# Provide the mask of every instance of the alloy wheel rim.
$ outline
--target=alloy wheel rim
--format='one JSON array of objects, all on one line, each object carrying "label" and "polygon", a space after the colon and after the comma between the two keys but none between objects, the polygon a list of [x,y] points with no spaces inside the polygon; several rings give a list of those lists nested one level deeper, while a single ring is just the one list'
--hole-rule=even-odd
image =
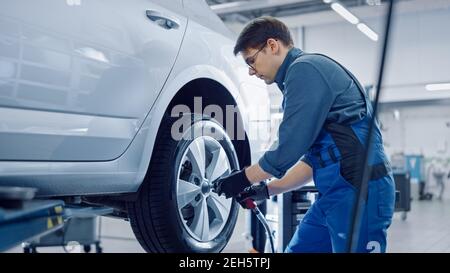
[{"label": "alloy wheel rim", "polygon": [[182,155],[177,174],[177,208],[184,227],[192,237],[202,242],[209,241],[218,236],[225,226],[229,217],[232,204],[232,199],[227,199],[223,196],[218,195],[212,191],[213,186],[212,183],[218,178],[231,172],[231,166],[225,150],[219,142],[213,138],[208,136],[201,136],[194,139],[188,146]]}]

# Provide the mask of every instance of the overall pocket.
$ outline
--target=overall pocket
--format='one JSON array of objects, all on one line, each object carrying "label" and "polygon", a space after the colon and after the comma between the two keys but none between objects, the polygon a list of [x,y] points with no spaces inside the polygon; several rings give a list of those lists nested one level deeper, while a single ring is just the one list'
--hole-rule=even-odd
[{"label": "overall pocket", "polygon": [[392,218],[394,212],[395,206],[395,186],[394,181],[391,176],[386,176],[374,182],[376,184],[378,209],[378,216],[383,217]]}]

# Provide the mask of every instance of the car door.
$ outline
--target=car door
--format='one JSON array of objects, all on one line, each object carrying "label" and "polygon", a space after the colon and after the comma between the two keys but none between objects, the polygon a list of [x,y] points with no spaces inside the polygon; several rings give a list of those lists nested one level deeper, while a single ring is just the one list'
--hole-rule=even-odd
[{"label": "car door", "polygon": [[88,161],[99,161],[115,159],[124,152],[134,137],[163,86],[174,64],[186,28],[187,20],[183,14],[181,0],[170,1],[154,0],[53,0],[28,1],[24,0],[8,1],[0,1],[0,160]]}]

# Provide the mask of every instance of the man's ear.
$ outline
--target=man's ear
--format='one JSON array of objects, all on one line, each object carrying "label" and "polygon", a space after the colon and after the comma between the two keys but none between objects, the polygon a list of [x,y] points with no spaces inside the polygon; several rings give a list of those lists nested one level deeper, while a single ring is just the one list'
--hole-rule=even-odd
[{"label": "man's ear", "polygon": [[268,46],[271,53],[275,55],[278,54],[278,53],[280,49],[280,45],[276,39],[271,38],[270,37],[267,41]]}]

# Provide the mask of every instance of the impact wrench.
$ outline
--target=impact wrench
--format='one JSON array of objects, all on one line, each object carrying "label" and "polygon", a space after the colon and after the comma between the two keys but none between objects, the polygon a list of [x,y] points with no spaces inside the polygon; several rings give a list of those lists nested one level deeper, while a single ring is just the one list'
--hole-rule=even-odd
[{"label": "impact wrench", "polygon": [[250,209],[256,216],[263,226],[267,235],[267,238],[268,236],[271,247],[271,253],[275,253],[273,238],[272,233],[266,219],[258,207],[256,203],[252,198],[252,196],[254,193],[252,190],[252,186],[249,186],[236,196],[236,199],[242,207],[246,209]]}]

